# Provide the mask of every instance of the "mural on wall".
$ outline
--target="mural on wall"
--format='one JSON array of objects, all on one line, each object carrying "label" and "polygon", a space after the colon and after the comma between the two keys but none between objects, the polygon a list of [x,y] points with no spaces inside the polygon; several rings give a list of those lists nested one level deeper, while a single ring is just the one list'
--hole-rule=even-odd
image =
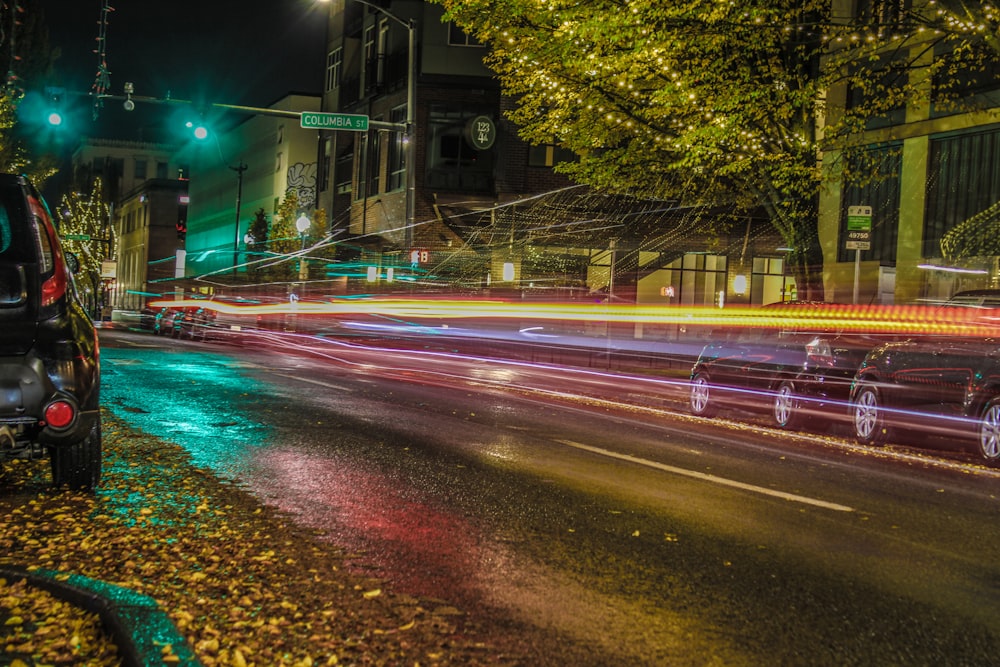
[{"label": "mural on wall", "polygon": [[311,208],[315,205],[317,189],[317,163],[300,163],[292,164],[288,169],[286,194],[292,191],[296,193],[298,201]]}]

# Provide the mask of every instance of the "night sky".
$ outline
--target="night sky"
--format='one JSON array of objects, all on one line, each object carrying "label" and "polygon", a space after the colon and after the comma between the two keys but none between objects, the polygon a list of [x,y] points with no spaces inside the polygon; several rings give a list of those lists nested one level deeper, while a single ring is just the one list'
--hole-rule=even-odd
[{"label": "night sky", "polygon": [[[251,3],[232,0],[113,0],[106,33],[106,60],[111,82],[109,93],[121,96],[126,82],[133,82],[137,95],[265,107],[289,92],[320,94],[324,67],[326,6],[314,0],[283,0]],[[31,5],[43,10],[52,46],[62,50],[55,67],[65,89],[85,93],[92,89],[98,68],[97,41],[102,4],[100,0],[35,0]],[[81,129],[83,134],[155,141],[162,126],[163,105],[140,105],[131,113],[122,112],[120,101],[106,101],[97,122]],[[90,101],[77,97],[89,109]]]}]

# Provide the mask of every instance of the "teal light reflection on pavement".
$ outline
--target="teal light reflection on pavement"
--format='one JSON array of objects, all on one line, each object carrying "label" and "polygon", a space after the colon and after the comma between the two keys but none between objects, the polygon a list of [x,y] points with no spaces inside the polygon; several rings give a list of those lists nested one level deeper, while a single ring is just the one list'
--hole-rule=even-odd
[{"label": "teal light reflection on pavement", "polygon": [[255,449],[268,441],[270,429],[257,418],[256,397],[263,398],[269,394],[267,386],[243,372],[238,361],[223,355],[200,354],[196,356],[177,351],[134,350],[121,348],[103,348],[102,353],[102,405],[133,427],[182,446],[190,455],[195,466],[209,469],[231,480],[239,479],[239,473]]}]

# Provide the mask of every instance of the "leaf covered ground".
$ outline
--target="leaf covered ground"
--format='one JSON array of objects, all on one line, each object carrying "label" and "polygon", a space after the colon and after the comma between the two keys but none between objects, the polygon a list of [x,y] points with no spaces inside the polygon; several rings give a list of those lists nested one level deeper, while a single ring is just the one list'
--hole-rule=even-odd
[{"label": "leaf covered ground", "polygon": [[[311,531],[298,527],[239,488],[192,466],[182,448],[131,429],[110,414],[104,414],[105,471],[97,494],[62,491],[49,487],[48,461],[7,463],[0,481],[0,565],[33,566],[80,575],[126,587],[155,599],[187,639],[204,665],[509,665],[523,662],[477,640],[477,629],[455,609],[441,602],[420,600],[386,590],[382,583],[345,570],[343,553]],[[43,592],[0,579],[0,665],[116,665],[115,648],[101,631],[98,619]]]}]

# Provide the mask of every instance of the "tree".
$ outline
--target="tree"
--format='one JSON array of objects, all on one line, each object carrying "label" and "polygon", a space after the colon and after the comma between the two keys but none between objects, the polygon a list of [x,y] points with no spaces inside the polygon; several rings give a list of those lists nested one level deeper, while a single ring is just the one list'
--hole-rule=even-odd
[{"label": "tree", "polygon": [[[297,193],[294,189],[289,189],[275,211],[267,234],[269,250],[278,255],[288,256],[288,260],[270,265],[270,275],[277,279],[291,279],[298,276],[299,257],[302,249],[303,241],[310,245],[321,241],[327,237],[327,218],[325,209],[317,209],[308,214],[310,225],[303,236],[295,224],[302,214]],[[310,256],[328,256],[332,258],[334,254],[332,249],[309,252]]]},{"label": "tree", "polygon": [[100,179],[95,179],[91,192],[86,196],[77,192],[64,196],[59,211],[59,234],[63,239],[62,243],[65,250],[74,254],[80,262],[80,281],[86,293],[89,305],[96,311],[101,295],[101,283],[102,263],[110,258],[114,242],[109,207],[103,200],[103,186]]},{"label": "tree", "polygon": [[[580,160],[558,167],[578,181],[611,192],[679,201],[683,205],[728,205],[736,209],[762,209],[787,246],[800,298],[822,299],[822,255],[818,239],[819,196],[828,179],[841,179],[852,155],[861,154],[869,121],[934,93],[927,81],[949,82],[947,66],[927,57],[933,26],[946,23],[952,43],[963,57],[973,52],[985,68],[988,50],[974,47],[996,36],[969,30],[934,13],[956,14],[969,3],[945,0],[945,7],[921,5],[921,13],[873,11],[856,18],[834,15],[832,0],[761,0],[754,2],[563,0],[436,0],[445,6],[449,18],[492,48],[486,61],[498,73],[505,91],[519,103],[510,115],[525,139],[534,144],[555,143],[575,151]],[[827,96],[837,89],[851,91],[850,102],[831,114]],[[872,6],[903,6],[872,0]],[[864,178],[864,169],[845,175]],[[836,165],[823,157],[839,155]]]},{"label": "tree", "polygon": [[38,187],[42,187],[46,179],[55,174],[57,159],[51,152],[52,146],[46,144],[38,127],[45,122],[40,112],[45,88],[54,82],[53,66],[60,53],[50,48],[48,31],[43,13],[35,0],[26,0],[15,7],[16,11],[4,11],[0,16],[0,34],[4,41],[0,54],[0,76],[5,77],[0,87],[0,169],[7,173],[22,173],[28,175]]},{"label": "tree", "polygon": [[64,237],[63,244],[66,249],[76,254],[80,262],[81,270],[90,275],[100,275],[103,261],[109,258],[110,252],[114,245],[110,220],[110,210],[108,204],[104,202],[102,181],[98,178],[94,182],[90,193],[86,196],[77,192],[64,196],[60,210],[59,230],[60,236]]}]

